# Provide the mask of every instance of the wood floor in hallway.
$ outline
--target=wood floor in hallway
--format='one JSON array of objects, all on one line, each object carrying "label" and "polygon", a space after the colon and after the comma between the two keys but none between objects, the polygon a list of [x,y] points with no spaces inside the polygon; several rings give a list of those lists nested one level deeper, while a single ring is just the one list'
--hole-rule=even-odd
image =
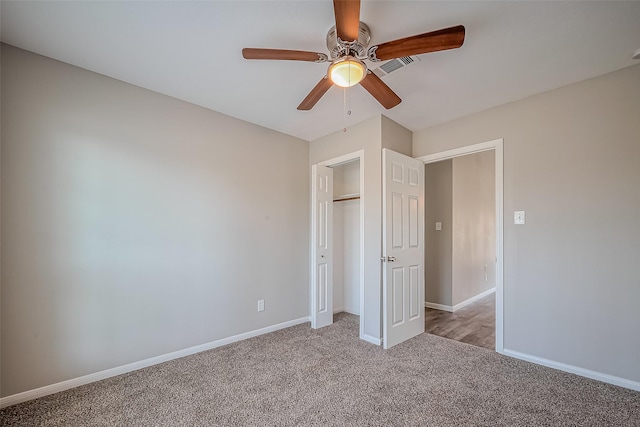
[{"label": "wood floor in hallway", "polygon": [[495,349],[495,292],[453,313],[429,308],[425,308],[425,332],[458,341],[493,350]]}]

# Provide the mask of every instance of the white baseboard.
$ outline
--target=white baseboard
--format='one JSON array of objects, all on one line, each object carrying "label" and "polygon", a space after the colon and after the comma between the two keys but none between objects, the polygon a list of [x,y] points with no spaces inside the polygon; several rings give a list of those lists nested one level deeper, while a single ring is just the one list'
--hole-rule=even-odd
[{"label": "white baseboard", "polygon": [[343,312],[351,314],[358,316],[360,316],[360,313],[356,310],[349,308],[338,308],[340,309],[335,309],[333,310],[333,314],[335,314]]},{"label": "white baseboard", "polygon": [[454,312],[487,296],[493,293],[495,293],[496,289],[494,286],[493,288],[489,289],[466,300],[453,306],[453,312]]},{"label": "white baseboard", "polygon": [[635,381],[598,372],[542,358],[507,349],[504,349],[501,354],[540,365],[559,370],[596,380],[637,391],[640,391],[640,382]]},{"label": "white baseboard", "polygon": [[380,346],[382,342],[380,338],[375,338],[369,335],[363,334],[361,335],[360,336],[360,340],[361,339],[375,345]]},{"label": "white baseboard", "polygon": [[359,311],[353,308],[348,307],[344,307],[336,308],[334,306],[333,313],[334,314],[338,314],[336,313],[344,312],[355,315],[359,316],[360,315]]},{"label": "white baseboard", "polygon": [[487,296],[495,292],[496,288],[495,287],[485,291],[466,300],[453,306],[429,302],[425,302],[425,308],[430,308],[450,312],[454,312]]},{"label": "white baseboard", "polygon": [[68,380],[31,390],[0,398],[0,409],[23,402],[91,383],[144,368],[168,361],[176,359],[212,349],[229,344],[290,327],[310,321],[310,317],[304,317],[252,331],[181,350],[150,358],[136,362]]},{"label": "white baseboard", "polygon": [[444,305],[430,302],[425,302],[425,308],[430,308],[444,311],[453,312],[453,307],[448,305]]}]

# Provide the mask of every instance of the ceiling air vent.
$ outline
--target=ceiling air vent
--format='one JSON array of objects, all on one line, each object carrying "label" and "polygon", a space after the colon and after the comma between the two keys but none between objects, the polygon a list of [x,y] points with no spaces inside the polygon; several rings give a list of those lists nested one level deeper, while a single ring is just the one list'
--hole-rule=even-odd
[{"label": "ceiling air vent", "polygon": [[402,57],[390,60],[382,64],[377,68],[372,71],[379,77],[383,77],[395,71],[411,64],[415,62],[419,62],[421,60],[416,56],[409,56],[405,57]]}]

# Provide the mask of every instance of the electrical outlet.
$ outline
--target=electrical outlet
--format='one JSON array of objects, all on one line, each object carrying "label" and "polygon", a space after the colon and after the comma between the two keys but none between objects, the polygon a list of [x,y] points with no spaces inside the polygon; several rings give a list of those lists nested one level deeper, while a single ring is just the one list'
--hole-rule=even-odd
[{"label": "electrical outlet", "polygon": [[258,300],[258,312],[261,312],[265,310],[265,305],[264,300]]}]

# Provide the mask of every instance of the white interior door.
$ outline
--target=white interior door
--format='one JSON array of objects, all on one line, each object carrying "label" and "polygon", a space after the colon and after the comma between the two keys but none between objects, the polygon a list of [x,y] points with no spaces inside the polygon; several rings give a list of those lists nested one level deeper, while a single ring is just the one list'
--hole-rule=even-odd
[{"label": "white interior door", "polygon": [[319,328],[333,323],[333,222],[333,172],[331,168],[319,165],[312,165],[312,242],[311,263],[312,267],[311,278],[311,320],[312,328]]},{"label": "white interior door", "polygon": [[388,348],[424,332],[424,197],[424,164],[420,161],[387,149],[383,149],[383,308],[383,329],[384,349]]}]

